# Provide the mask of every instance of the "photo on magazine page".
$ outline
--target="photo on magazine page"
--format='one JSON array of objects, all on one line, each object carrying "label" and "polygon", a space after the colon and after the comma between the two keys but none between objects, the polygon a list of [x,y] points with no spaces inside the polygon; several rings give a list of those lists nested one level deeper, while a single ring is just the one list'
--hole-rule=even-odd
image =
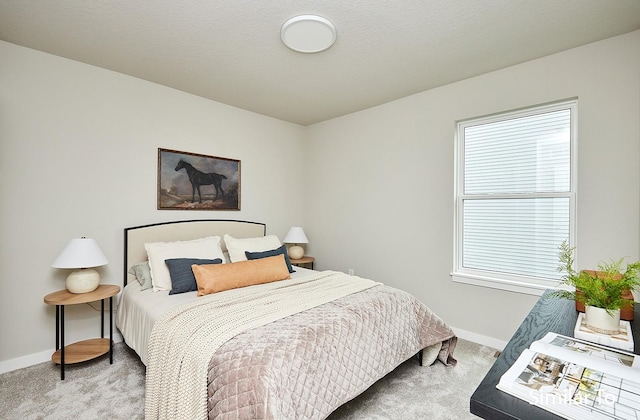
[{"label": "photo on magazine page", "polygon": [[640,419],[640,384],[635,382],[581,366],[577,364],[539,353],[535,354],[513,383],[519,390],[512,389],[517,395],[533,404],[552,412],[571,418],[610,419]]},{"label": "photo on magazine page", "polygon": [[584,341],[564,336],[558,335],[551,340],[549,344],[562,348],[601,359],[605,361],[617,363],[625,366],[632,367],[635,357],[634,355],[610,349]]}]

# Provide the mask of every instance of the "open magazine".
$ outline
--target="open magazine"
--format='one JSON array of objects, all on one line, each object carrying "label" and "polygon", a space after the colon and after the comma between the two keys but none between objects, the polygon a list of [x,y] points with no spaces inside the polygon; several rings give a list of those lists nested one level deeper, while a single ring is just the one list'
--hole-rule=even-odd
[{"label": "open magazine", "polygon": [[500,379],[497,388],[512,395],[560,416],[570,419],[640,419],[640,356],[581,340],[549,332],[545,337],[532,343],[529,349],[525,350],[513,365]]}]

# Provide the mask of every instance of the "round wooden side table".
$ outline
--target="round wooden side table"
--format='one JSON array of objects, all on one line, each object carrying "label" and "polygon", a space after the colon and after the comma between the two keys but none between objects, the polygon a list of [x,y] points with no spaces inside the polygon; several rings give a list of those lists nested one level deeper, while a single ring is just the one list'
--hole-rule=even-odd
[{"label": "round wooden side table", "polygon": [[[44,297],[44,303],[56,306],[56,350],[52,355],[52,362],[60,365],[62,381],[65,377],[65,364],[72,364],[94,359],[109,352],[111,365],[113,361],[113,322],[112,318],[113,302],[113,297],[119,293],[120,287],[116,285],[100,285],[95,291],[79,294],[71,293],[65,289],[50,293]],[[64,310],[66,305],[70,305],[93,302],[101,299],[101,338],[89,339],[70,344],[65,346],[64,333],[65,322],[64,317]],[[105,338],[104,323],[105,301],[109,297],[109,339]]]}]

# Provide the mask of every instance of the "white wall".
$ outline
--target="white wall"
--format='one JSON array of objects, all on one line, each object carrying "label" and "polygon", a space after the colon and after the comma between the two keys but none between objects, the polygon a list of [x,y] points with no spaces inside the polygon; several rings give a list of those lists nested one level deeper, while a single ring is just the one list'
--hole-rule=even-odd
[{"label": "white wall", "polygon": [[[317,257],[317,269],[348,269],[413,293],[453,326],[470,334],[507,341],[538,298],[451,282],[449,275],[452,266],[454,126],[456,120],[562,99],[579,96],[579,124],[578,259],[585,267],[612,257],[640,258],[640,31],[425,92],[306,128],[264,117],[123,75],[0,41],[0,365],[0,369],[45,360],[54,345],[54,309],[43,303],[43,295],[64,287],[66,272],[49,266],[70,238],[86,235],[97,239],[111,263],[100,269],[104,283],[122,284],[122,228],[145,223],[192,218],[232,218],[267,222],[268,231],[283,237],[291,225],[302,224],[311,241],[307,252]],[[236,212],[156,211],[156,171],[158,146],[242,160],[242,211]],[[67,341],[83,339],[98,335],[99,314],[84,304],[67,311]],[[306,178],[298,180],[291,173],[303,173]],[[292,192],[306,191],[304,199]]]},{"label": "white wall", "polygon": [[[49,267],[69,239],[85,235],[96,239],[110,260],[110,264],[100,269],[103,283],[122,284],[123,228],[153,222],[182,219],[227,218],[267,222],[267,232],[283,237],[291,225],[302,222],[304,202],[294,198],[290,192],[302,190],[303,183],[288,174],[302,172],[303,127],[258,115],[120,74],[6,43],[0,42],[0,299],[0,367],[10,368],[26,360],[36,361],[55,347],[55,309],[42,302],[47,293],[63,288],[67,271]],[[156,209],[157,147],[168,148],[241,160],[241,211],[160,211]],[[99,336],[99,314],[85,304],[67,309],[67,342]]]},{"label": "white wall", "polygon": [[599,260],[629,256],[634,259],[640,258],[640,31],[628,34],[411,96],[367,110],[311,126],[308,131],[307,204],[305,229],[310,240],[309,253],[315,255],[318,268],[344,270],[352,267],[356,273],[412,292],[445,320],[460,330],[507,342],[538,297],[452,282],[454,193],[454,129],[458,120],[574,97],[579,97],[578,170],[578,267],[594,267]]}]

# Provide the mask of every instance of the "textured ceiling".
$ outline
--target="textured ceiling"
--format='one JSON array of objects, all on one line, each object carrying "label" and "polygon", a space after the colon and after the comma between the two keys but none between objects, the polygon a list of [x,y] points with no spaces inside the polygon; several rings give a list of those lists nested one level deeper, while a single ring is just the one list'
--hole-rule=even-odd
[{"label": "textured ceiling", "polygon": [[[291,122],[306,125],[343,115],[415,93],[588,43],[640,29],[640,0],[421,0],[339,0],[317,1],[293,0],[264,1],[246,0],[98,0],[1,0],[0,5],[0,39],[9,42],[134,76],[237,107]],[[301,54],[288,49],[280,41],[280,28],[287,19],[300,14],[319,14],[335,23],[338,34],[335,46],[318,54]]]}]

